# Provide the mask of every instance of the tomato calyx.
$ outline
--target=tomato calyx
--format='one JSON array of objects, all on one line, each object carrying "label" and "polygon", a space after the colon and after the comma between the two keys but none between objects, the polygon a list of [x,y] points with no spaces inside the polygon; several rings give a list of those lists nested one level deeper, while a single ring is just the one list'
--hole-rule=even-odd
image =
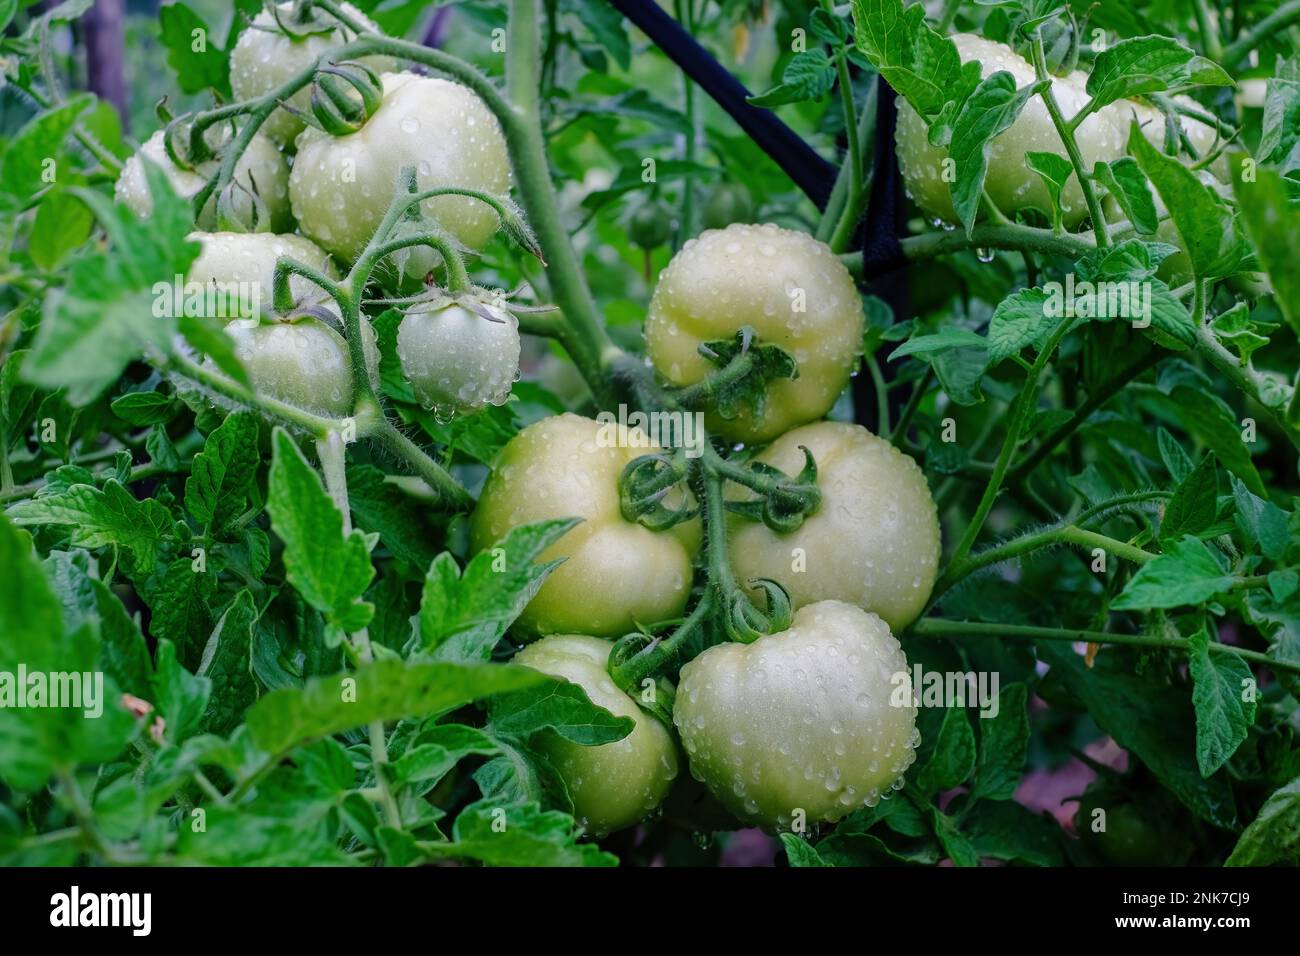
[{"label": "tomato calyx", "polygon": [[813,454],[807,447],[801,445],[800,450],[804,453],[805,463],[800,472],[792,479],[779,469],[767,463],[755,460],[742,467],[728,465],[723,469],[726,477],[756,492],[760,497],[746,501],[729,501],[724,505],[728,511],[753,521],[761,521],[776,533],[788,533],[798,529],[807,517],[817,512],[822,502],[822,493],[817,484],[818,470]]},{"label": "tomato calyx", "polygon": [[767,384],[773,380],[798,378],[798,365],[792,356],[779,346],[760,342],[752,326],[743,326],[731,338],[705,342],[698,347],[699,354],[718,367],[717,371],[694,384],[675,390],[673,394],[677,402],[688,408],[712,408],[724,420],[735,420],[746,407],[757,418],[763,415],[767,399]]},{"label": "tomato calyx", "polygon": [[730,595],[724,627],[730,639],[739,643],[750,644],[762,637],[786,630],[790,626],[793,616],[793,605],[787,592],[778,582],[767,578],[752,578],[746,583],[752,588],[762,590],[766,597],[766,610],[760,610],[742,590],[736,588]]},{"label": "tomato calyx", "polygon": [[381,106],[383,97],[383,84],[378,74],[367,65],[358,61],[343,61],[318,69],[313,80],[310,95],[310,109],[318,127],[333,136],[346,136],[359,131]]},{"label": "tomato calyx", "polygon": [[625,520],[638,523],[654,531],[664,531],[676,525],[694,518],[698,513],[698,508],[685,504],[678,508],[668,508],[663,501],[674,488],[688,477],[688,469],[681,455],[658,453],[643,455],[630,461],[623,469],[619,482],[620,510]]},{"label": "tomato calyx", "polygon": [[250,23],[248,28],[262,30],[272,33],[281,33],[291,38],[299,40],[316,35],[329,35],[345,25],[331,14],[322,17],[320,8],[309,0],[299,0],[294,4],[287,21],[281,11],[279,3],[266,4],[275,22],[275,27],[265,27]]}]

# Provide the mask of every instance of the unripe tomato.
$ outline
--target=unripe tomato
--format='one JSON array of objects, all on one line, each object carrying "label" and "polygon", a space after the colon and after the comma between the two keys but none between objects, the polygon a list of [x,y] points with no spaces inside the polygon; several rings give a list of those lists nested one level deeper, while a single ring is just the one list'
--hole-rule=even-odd
[{"label": "unripe tomato", "polygon": [[839,601],[824,601],[798,609],[788,630],[759,638],[753,644],[725,643],[711,647],[682,668],[673,714],[692,774],[741,820],[769,827],[789,828],[802,810],[804,822],[836,821],[861,806],[872,806],[902,784],[902,776],[914,760],[919,737],[906,657],[881,618]]},{"label": "unripe tomato", "polygon": [[[1159,110],[1144,103],[1131,100],[1123,100],[1115,104],[1121,123],[1130,124],[1135,116],[1145,139],[1158,149],[1163,150],[1165,143],[1166,122],[1165,115]],[[1216,134],[1213,127],[1196,119],[1179,114],[1179,123],[1188,140],[1202,158],[1207,155],[1216,147]],[[1208,167],[1220,182],[1230,182],[1227,155],[1221,155]],[[1200,108],[1199,104],[1189,96],[1181,95],[1173,98],[1174,102],[1184,106]],[[1180,158],[1187,163],[1194,162],[1186,153],[1180,153]]]},{"label": "unripe tomato", "polygon": [[[1093,792],[1083,795],[1075,817],[1075,828],[1082,841],[1110,866],[1140,866],[1178,865],[1185,862],[1188,852],[1187,842],[1178,835],[1166,831],[1159,819],[1147,815],[1134,803],[1116,803],[1103,799],[1104,795]],[[1096,814],[1098,807],[1106,811],[1103,819]],[[1104,830],[1094,829],[1104,819]]]},{"label": "unripe tomato", "polygon": [[[236,354],[247,370],[254,386],[258,392],[316,414],[337,417],[352,414],[354,403],[352,365],[346,341],[340,334],[319,319],[303,316],[289,322],[275,322],[253,325],[250,320],[238,320],[227,325],[226,330],[234,341]],[[374,350],[371,340],[366,351]],[[362,327],[369,333],[368,323]]]},{"label": "unripe tomato", "polygon": [[564,781],[574,804],[575,817],[597,837],[639,823],[662,802],[678,772],[677,748],[669,731],[615,685],[605,669],[612,644],[600,638],[578,635],[551,635],[521,650],[514,662],[579,685],[593,703],[619,717],[631,717],[636,725],[630,734],[620,740],[597,746],[583,746],[548,730],[537,743]]},{"label": "unripe tomato", "polygon": [[[314,268],[332,278],[338,274],[328,254],[308,240],[296,235],[280,235],[268,233],[194,232],[186,238],[202,244],[202,251],[192,264],[187,279],[197,283],[236,284],[256,299],[261,314],[273,311],[273,286],[275,266],[280,256],[288,256]],[[290,287],[296,303],[319,300],[324,293],[309,280],[293,274],[290,278]]]},{"label": "unripe tomato", "polygon": [[[271,231],[288,232],[293,228],[288,199],[289,170],[283,155],[270,140],[258,133],[254,136],[235,166],[234,181],[239,185],[232,191],[233,211],[242,221],[251,222],[254,202],[250,194],[256,183],[256,194],[265,202]],[[142,163],[146,159],[162,169],[176,193],[185,198],[193,197],[217,170],[220,161],[212,159],[199,163],[193,171],[180,168],[171,161],[164,146],[164,130],[154,133],[124,165],[115,186],[115,197],[145,220],[152,214],[153,204]],[[215,197],[209,199],[197,219],[200,229],[214,229],[217,222]],[[212,148],[217,149],[229,139],[228,126],[210,128],[206,137]]]},{"label": "unripe tomato", "polygon": [[[879,615],[896,631],[901,631],[923,611],[935,581],[940,553],[940,532],[936,510],[924,474],[912,459],[859,425],[823,421],[787,432],[757,457],[791,476],[798,474],[805,461],[801,445],[811,450],[818,468],[817,482],[823,497],[819,508],[791,533],[777,534],[764,524],[735,517],[730,520],[729,552],[737,579],[766,578],[778,581],[788,591],[795,608],[826,600],[844,601]],[[752,493],[736,486],[735,498],[752,497]]]},{"label": "unripe tomato", "polygon": [[749,222],[753,219],[754,205],[750,192],[741,184],[725,182],[717,185],[706,196],[701,206],[700,217],[702,227],[706,229],[721,229],[737,222]]},{"label": "unripe tomato", "polygon": [[697,351],[702,343],[732,339],[741,327],[752,326],[761,342],[784,348],[798,363],[798,378],[769,381],[766,404],[760,417],[747,408],[731,421],[711,412],[705,420],[712,431],[732,441],[765,442],[793,427],[826,415],[844,388],[861,352],[865,319],[861,298],[847,269],[826,245],[806,234],[771,225],[734,225],[722,230],[710,230],[685,243],[660,276],[645,322],[646,349],[658,373],[674,386],[692,385],[718,369]]},{"label": "unripe tomato", "polygon": [[[527,523],[577,516],[585,519],[539,556],[539,562],[567,559],[552,571],[517,622],[524,631],[535,633],[578,633],[617,637],[634,630],[638,622],[648,624],[677,617],[685,608],[692,580],[692,560],[701,540],[698,518],[659,533],[622,517],[618,481],[628,461],[658,449],[640,429],[623,429],[568,413],[536,422],[520,432],[502,450],[480,496],[470,524],[470,544],[476,552],[492,547],[511,529]],[[665,503],[674,509],[685,503],[675,489]]]},{"label": "unripe tomato", "polygon": [[[1029,205],[1050,213],[1051,200],[1041,177],[1024,164],[1027,151],[1052,152],[1064,157],[1067,153],[1041,97],[1031,96],[1013,125],[990,143],[985,187],[997,207],[1007,216]],[[899,98],[896,134],[897,155],[907,191],[926,214],[953,224],[957,222],[948,183],[944,178],[948,149],[929,145],[927,124],[903,98]],[[1128,134],[1113,105],[1089,116],[1076,130],[1076,139],[1088,171],[1099,161],[1110,161],[1123,156]],[[998,71],[1010,72],[1019,88],[1036,82],[1034,66],[1006,46],[968,33],[951,36],[963,61],[979,61],[984,78]],[[1087,75],[1077,70],[1064,77],[1052,77],[1052,91],[1065,117],[1071,117],[1088,102]],[[1062,193],[1063,219],[1067,227],[1077,225],[1088,213],[1077,178],[1071,177]]]},{"label": "unripe tomato", "polygon": [[429,311],[408,313],[402,320],[397,332],[396,348],[403,372],[421,403],[442,412],[474,412],[487,404],[502,405],[508,399],[519,370],[520,342],[517,318],[507,310],[480,300],[476,307],[492,315],[487,318],[458,304],[449,304]]},{"label": "unripe tomato", "polygon": [[[264,10],[253,19],[252,26],[242,32],[230,57],[230,79],[232,92],[238,101],[263,95],[277,88],[307,68],[324,53],[355,38],[355,33],[343,26],[297,37],[281,32],[271,12]],[[276,108],[259,130],[282,146],[292,149],[296,137],[306,128],[304,122],[285,110]],[[395,60],[386,56],[369,56],[360,61],[379,73],[396,69]],[[305,113],[310,111],[310,83],[287,100],[291,106]],[[350,3],[341,2],[341,9],[372,32],[380,32],[375,24]],[[292,29],[294,3],[279,3],[277,9],[282,21]],[[317,9],[314,16],[323,21],[333,19]]]},{"label": "unripe tomato", "polygon": [[[503,195],[511,183],[506,143],[497,119],[478,96],[462,85],[441,79],[402,73],[383,76],[384,94],[380,107],[358,132],[338,138],[311,128],[298,137],[298,153],[289,180],[290,201],[303,233],[343,260],[351,261],[365,248],[395,195],[399,173],[405,167],[415,167],[420,189],[455,185]],[[444,196],[427,200],[420,209],[470,250],[481,248],[498,228],[498,216],[488,205],[466,196]],[[411,249],[405,271],[420,278],[435,266],[438,258],[430,248]]]},{"label": "unripe tomato", "polygon": [[643,204],[636,209],[630,218],[628,226],[630,239],[639,247],[648,250],[664,245],[670,238],[672,230],[672,219],[667,210],[659,202],[651,201]]}]

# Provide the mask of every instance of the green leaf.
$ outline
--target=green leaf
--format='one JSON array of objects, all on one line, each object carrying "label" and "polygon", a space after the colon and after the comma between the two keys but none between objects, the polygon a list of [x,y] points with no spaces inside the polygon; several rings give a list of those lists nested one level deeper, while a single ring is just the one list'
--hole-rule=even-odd
[{"label": "green leaf", "polygon": [[390,721],[448,711],[479,699],[524,688],[551,680],[538,672],[508,665],[464,665],[445,663],[407,664],[401,660],[387,659],[368,664],[354,672],[314,678],[300,688],[286,688],[270,692],[249,709],[245,722],[256,746],[272,754],[285,753],[297,745],[377,721]]},{"label": "green leaf", "polygon": [[1057,321],[1049,317],[1046,305],[1050,297],[1043,289],[1020,289],[999,302],[990,320],[987,341],[990,364],[995,364],[1019,352],[1027,346],[1040,344],[1050,334]]},{"label": "green leaf", "polygon": [[28,240],[28,251],[34,264],[44,271],[54,271],[65,261],[69,254],[89,238],[93,222],[92,214],[78,198],[62,191],[55,191],[48,194],[40,204]]},{"label": "green leaf", "polygon": [[185,506],[190,515],[203,527],[218,531],[242,511],[255,486],[260,458],[258,443],[259,428],[256,417],[248,412],[235,412],[228,416],[222,424],[208,435],[203,450],[194,456],[190,475],[185,482]]},{"label": "green leaf", "polygon": [[949,707],[946,711],[936,744],[929,761],[916,775],[916,785],[919,792],[927,796],[957,787],[966,781],[975,767],[976,759],[976,748],[975,737],[963,707]]},{"label": "green leaf", "polygon": [[1281,75],[1269,78],[1267,82],[1259,143],[1256,152],[1259,163],[1282,166],[1284,172],[1293,169],[1300,161],[1295,148],[1300,139],[1300,81]]},{"label": "green leaf", "polygon": [[1288,180],[1269,169],[1255,169],[1255,182],[1246,182],[1242,177],[1239,163],[1234,163],[1233,187],[1245,228],[1253,244],[1259,261],[1270,277],[1279,309],[1294,330],[1300,330],[1300,271],[1295,268],[1295,252],[1300,246],[1300,204],[1292,199]]},{"label": "green leaf", "polygon": [[419,569],[429,568],[436,554],[434,544],[436,530],[427,518],[428,508],[406,494],[387,480],[385,473],[372,465],[349,463],[347,470],[349,504],[359,527],[378,534],[384,545],[399,559]]},{"label": "green leaf", "polygon": [[1168,545],[1165,552],[1142,566],[1111,605],[1115,610],[1126,609],[1168,608],[1200,604],[1230,589],[1234,581],[1233,576],[1223,571],[1214,555],[1202,541],[1190,535]]},{"label": "green leaf", "polygon": [[1017,683],[1004,688],[999,695],[999,712],[996,717],[982,718],[979,723],[980,731],[979,753],[970,799],[1010,800],[1018,787],[1027,756],[1029,741],[1029,729],[1027,705],[1027,690],[1025,685]]},{"label": "green leaf", "polygon": [[954,122],[949,154],[955,163],[956,179],[949,186],[955,211],[970,237],[978,213],[987,171],[989,150],[993,140],[1012,126],[1030,97],[1037,92],[1038,84],[1032,84],[1018,90],[1014,78],[1008,71],[997,71],[982,80],[963,104]]},{"label": "green leaf", "polygon": [[543,811],[535,804],[506,807],[491,806],[485,801],[470,806],[460,813],[454,824],[453,841],[447,844],[425,844],[422,848],[430,857],[476,860],[489,866],[616,866],[617,858],[591,843],[578,843],[570,815],[554,811]]},{"label": "green leaf", "polygon": [[1164,517],[1160,527],[1160,536],[1163,541],[1177,540],[1186,535],[1199,536],[1214,525],[1217,514],[1217,482],[1214,456],[1206,455],[1180,483],[1166,505]]},{"label": "green leaf", "polygon": [[1068,643],[1042,642],[1037,645],[1038,657],[1051,667],[1050,677],[1061,682],[1103,731],[1143,762],[1174,795],[1199,817],[1220,828],[1230,829],[1236,826],[1237,815],[1232,788],[1223,772],[1204,779],[1196,762],[1191,703],[1184,689],[1153,682],[1148,675],[1139,676],[1104,652],[1090,669]]},{"label": "green leaf", "polygon": [[786,852],[790,867],[825,867],[829,865],[820,855],[816,849],[801,837],[792,833],[780,833],[779,837]]},{"label": "green leaf", "polygon": [[783,83],[760,95],[749,97],[749,103],[755,106],[769,108],[780,105],[822,99],[833,85],[835,78],[835,69],[830,58],[823,49],[818,48],[797,53],[787,64],[783,73]]},{"label": "green leaf", "polygon": [[211,679],[191,674],[178,660],[175,646],[164,638],[158,642],[152,699],[164,723],[164,739],[177,745],[193,735],[199,730],[212,689]]},{"label": "green leaf", "polygon": [[258,616],[251,592],[242,588],[218,621],[204,651],[197,674],[212,681],[213,691],[201,720],[202,730],[221,735],[227,735],[242,723],[245,711],[257,700],[258,688],[253,672],[251,658],[253,637]]},{"label": "green leaf", "polygon": [[0,212],[16,212],[51,183],[50,174],[58,176],[59,164],[64,158],[63,146],[81,116],[94,100],[89,94],[77,93],[64,104],[42,112],[22,126],[9,140],[0,157]]},{"label": "green leaf", "polygon": [[181,315],[177,317],[178,331],[192,348],[211,359],[220,371],[249,390],[255,389],[244,362],[240,361],[236,352],[233,338],[224,332],[221,321],[202,316]]},{"label": "green leaf", "polygon": [[989,341],[974,331],[949,326],[936,333],[915,335],[892,352],[888,357],[890,361],[914,354],[929,354],[963,348],[974,348],[985,349],[989,347]]},{"label": "green leaf", "polygon": [[166,508],[156,500],[138,501],[117,479],[109,479],[101,490],[90,484],[74,484],[65,491],[23,501],[10,507],[9,515],[16,525],[47,525],[66,529],[72,546],[94,549],[116,546],[123,549],[131,556],[135,569],[146,574],[155,566],[161,542],[172,532],[172,519]]},{"label": "green leaf", "polygon": [[1225,864],[1227,866],[1267,866],[1279,863],[1294,863],[1300,859],[1300,778],[1297,778],[1274,792],[1265,803],[1256,819],[1245,829]]},{"label": "green leaf", "polygon": [[1026,165],[1041,177],[1048,192],[1052,207],[1053,228],[1060,228],[1062,211],[1060,198],[1063,190],[1074,171],[1073,165],[1067,158],[1055,153],[1034,151],[1026,151],[1025,156]]},{"label": "green leaf", "polygon": [[1165,36],[1146,36],[1122,40],[1098,53],[1085,89],[1099,107],[1121,99],[1144,94],[1178,89],[1189,85],[1234,86],[1232,79],[1222,68],[1175,40]]},{"label": "green leaf", "polygon": [[1167,208],[1189,257],[1195,276],[1200,279],[1218,278],[1231,275],[1238,271],[1246,254],[1231,213],[1215,191],[1201,182],[1193,172],[1177,159],[1166,156],[1148,143],[1134,119],[1130,129],[1129,149]]},{"label": "green leaf", "polygon": [[[1244,608],[1252,625],[1271,640],[1268,653],[1272,659],[1300,666],[1300,597],[1295,592],[1284,598],[1280,598],[1263,589],[1250,589]],[[1300,699],[1300,676],[1290,670],[1278,669],[1275,673],[1278,680],[1292,695]]]},{"label": "green leaf", "polygon": [[209,88],[224,90],[229,89],[227,58],[204,21],[185,4],[179,2],[162,7],[158,12],[162,44],[167,51],[167,63],[175,71],[180,88],[188,94],[200,93]]},{"label": "green leaf", "polygon": [[350,633],[367,625],[374,607],[361,600],[374,574],[365,535],[355,529],[345,537],[343,533],[343,517],[325,489],[319,476],[308,464],[289,433],[278,427],[273,434],[273,455],[269,481],[267,507],[275,532],[285,543],[284,561],[288,580],[310,605],[322,612],[330,623]]},{"label": "green leaf", "polygon": [[1191,458],[1172,435],[1163,427],[1159,427],[1157,431],[1157,439],[1162,461],[1173,480],[1177,483],[1181,483],[1192,471],[1194,466]]},{"label": "green leaf", "polygon": [[1050,815],[1036,814],[1014,801],[982,802],[970,807],[961,820],[963,829],[978,857],[1041,866],[1061,866],[1064,861],[1062,850],[1062,831]]},{"label": "green leaf", "polygon": [[426,783],[425,792],[434,785],[461,760],[471,755],[494,756],[501,751],[500,745],[481,730],[460,724],[435,725],[420,734],[420,743],[406,751],[392,766],[393,779],[399,784]]},{"label": "green leaf", "polygon": [[154,638],[166,638],[177,646],[179,659],[190,668],[197,667],[212,624],[212,613],[208,607],[217,589],[217,575],[206,571],[197,571],[194,559],[183,557],[174,560],[141,584],[139,590],[152,612],[149,628]]},{"label": "green leaf", "polygon": [[1255,682],[1249,667],[1235,654],[1209,654],[1209,633],[1203,626],[1189,636],[1189,668],[1194,687],[1192,697],[1196,718],[1196,757],[1202,776],[1209,777],[1228,760],[1246,738],[1249,727],[1255,722],[1256,700],[1246,698],[1248,692],[1253,695]]},{"label": "green leaf", "polygon": [[146,426],[170,421],[176,415],[177,405],[171,396],[155,391],[138,391],[128,393],[113,400],[110,407],[123,420],[135,426]]},{"label": "green leaf", "polygon": [[495,698],[490,706],[488,727],[491,733],[526,740],[539,731],[548,729],[571,741],[586,746],[596,746],[624,739],[636,726],[631,717],[617,717],[592,702],[583,688],[562,679],[553,678],[545,683]]},{"label": "green leaf", "polygon": [[904,9],[902,0],[853,0],[856,48],[867,57],[883,78],[927,120],[938,115],[946,104],[953,101],[960,103],[978,79],[979,64],[973,64],[974,70],[964,70],[955,43],[926,25],[924,5],[918,3]]},{"label": "green leaf", "polygon": [[577,519],[559,519],[521,526],[511,530],[503,540],[473,557],[461,573],[451,555],[443,552],[431,565],[424,584],[419,619],[421,648],[439,660],[465,662],[485,660],[533,596],[557,562],[535,563],[542,552],[578,523]]},{"label": "green leaf", "polygon": [[1251,548],[1256,549],[1265,557],[1275,561],[1284,561],[1290,542],[1288,514],[1274,504],[1251,493],[1240,480],[1232,478],[1234,500],[1236,507],[1235,518],[1237,526]]},{"label": "green leaf", "polygon": [[1154,235],[1159,225],[1159,215],[1147,180],[1137,162],[1132,157],[1126,156],[1110,162],[1099,162],[1094,165],[1093,176],[1114,198],[1136,230],[1142,235]]}]

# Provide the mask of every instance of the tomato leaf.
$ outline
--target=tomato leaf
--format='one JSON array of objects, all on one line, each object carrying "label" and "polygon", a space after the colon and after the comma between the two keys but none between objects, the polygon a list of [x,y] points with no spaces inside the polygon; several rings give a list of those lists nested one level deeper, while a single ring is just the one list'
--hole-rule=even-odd
[{"label": "tomato leaf", "polygon": [[1247,664],[1235,654],[1210,654],[1209,649],[1209,634],[1203,626],[1188,636],[1189,650],[1189,669],[1193,682],[1193,705],[1196,716],[1196,757],[1202,776],[1208,777],[1221,768],[1244,741],[1256,715],[1255,680]]},{"label": "tomato leaf", "polygon": [[1099,108],[1122,98],[1177,89],[1191,85],[1234,86],[1232,79],[1223,69],[1172,38],[1161,36],[1146,36],[1122,40],[1098,53],[1085,88]]}]

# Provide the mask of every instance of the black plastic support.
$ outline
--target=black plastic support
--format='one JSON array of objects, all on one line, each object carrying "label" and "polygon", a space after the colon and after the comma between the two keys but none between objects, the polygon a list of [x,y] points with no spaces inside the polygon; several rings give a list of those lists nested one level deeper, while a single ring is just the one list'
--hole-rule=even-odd
[{"label": "black plastic support", "polygon": [[745,132],[791,179],[819,208],[825,208],[838,170],[769,110],[753,106],[746,102],[751,93],[676,21],[653,0],[610,0],[611,4],[642,31],[692,80],[728,113]]}]

